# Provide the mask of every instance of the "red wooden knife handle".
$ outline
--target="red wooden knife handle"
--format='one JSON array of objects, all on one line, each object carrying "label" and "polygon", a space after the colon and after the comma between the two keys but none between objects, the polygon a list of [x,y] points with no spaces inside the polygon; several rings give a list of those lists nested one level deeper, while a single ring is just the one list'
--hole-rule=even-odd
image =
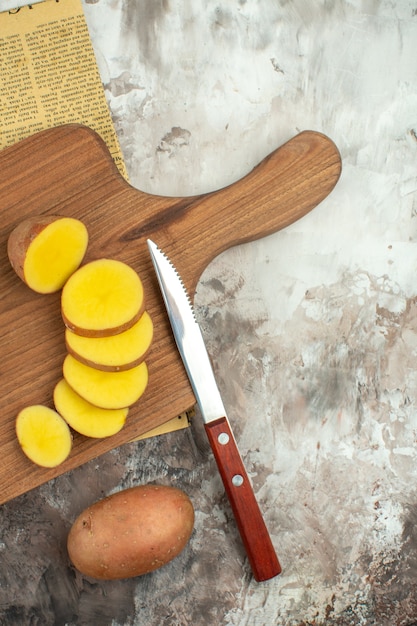
[{"label": "red wooden knife handle", "polygon": [[270,579],[281,572],[281,567],[256,499],[227,418],[223,418],[205,424],[205,429],[222,478],[251,567],[255,578],[258,582]]}]

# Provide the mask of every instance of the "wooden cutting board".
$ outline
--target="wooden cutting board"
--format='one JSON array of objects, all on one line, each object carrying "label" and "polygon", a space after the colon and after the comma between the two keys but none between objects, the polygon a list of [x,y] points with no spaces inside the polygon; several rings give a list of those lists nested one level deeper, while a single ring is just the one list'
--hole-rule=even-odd
[{"label": "wooden cutting board", "polygon": [[[259,238],[279,230],[305,215],[331,192],[341,173],[340,155],[334,144],[324,135],[308,131],[302,132],[263,160],[254,170],[241,180],[217,192],[200,196],[175,198],[150,195],[133,188],[120,175],[103,141],[88,127],[72,124],[43,131],[0,152],[0,252],[1,256],[0,293],[1,342],[0,347],[1,404],[0,441],[0,504],[45,482],[176,417],[194,405],[194,397],[175,346],[145,240],[151,237],[176,265],[192,297],[203,270],[214,257],[231,246]],[[144,284],[148,310],[152,317],[155,329],[153,346],[147,358],[149,385],[144,395],[130,411],[126,426],[119,434],[101,441],[74,434],[74,448],[68,460],[57,469],[44,469],[36,466],[23,455],[15,436],[15,416],[27,404],[42,403],[53,406],[52,395],[55,384],[62,377],[62,363],[65,356],[64,329],[60,313],[60,294],[38,295],[29,290],[14,274],[7,257],[7,239],[12,229],[22,220],[31,215],[49,213],[80,218],[88,228],[90,240],[86,261],[104,256],[119,259],[131,265],[139,274]]]}]

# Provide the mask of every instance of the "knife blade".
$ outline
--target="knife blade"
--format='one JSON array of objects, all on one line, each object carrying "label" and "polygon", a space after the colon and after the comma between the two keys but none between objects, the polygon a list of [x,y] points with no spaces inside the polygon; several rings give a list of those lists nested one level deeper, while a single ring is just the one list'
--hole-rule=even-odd
[{"label": "knife blade", "polygon": [[235,440],[215,378],[208,352],[188,294],[177,271],[169,259],[152,240],[148,239],[147,243],[175,340],[203,418],[205,430],[222,479],[255,580],[259,582],[272,578],[281,572],[281,567]]}]

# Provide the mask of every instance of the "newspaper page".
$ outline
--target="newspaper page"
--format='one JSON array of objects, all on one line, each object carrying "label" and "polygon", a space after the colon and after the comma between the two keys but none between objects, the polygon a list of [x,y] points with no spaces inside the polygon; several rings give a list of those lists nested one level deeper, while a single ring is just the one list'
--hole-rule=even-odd
[{"label": "newspaper page", "polygon": [[101,135],[122,175],[127,179],[127,173],[105,96],[83,10],[81,0],[45,0],[41,2],[0,13],[0,149],[44,129],[67,123],[80,123],[90,127]]}]

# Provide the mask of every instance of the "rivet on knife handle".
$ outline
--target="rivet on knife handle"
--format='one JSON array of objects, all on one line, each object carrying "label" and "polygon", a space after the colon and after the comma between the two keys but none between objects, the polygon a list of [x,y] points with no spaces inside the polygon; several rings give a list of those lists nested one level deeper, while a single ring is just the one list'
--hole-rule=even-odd
[{"label": "rivet on knife handle", "polygon": [[241,535],[255,579],[259,581],[267,580],[281,573],[281,567],[256,499],[235,441],[215,379],[211,364],[198,323],[195,318],[192,306],[183,284],[176,270],[170,261],[152,241],[148,240],[148,246],[177,345],[189,378],[205,424],[205,429]]}]

